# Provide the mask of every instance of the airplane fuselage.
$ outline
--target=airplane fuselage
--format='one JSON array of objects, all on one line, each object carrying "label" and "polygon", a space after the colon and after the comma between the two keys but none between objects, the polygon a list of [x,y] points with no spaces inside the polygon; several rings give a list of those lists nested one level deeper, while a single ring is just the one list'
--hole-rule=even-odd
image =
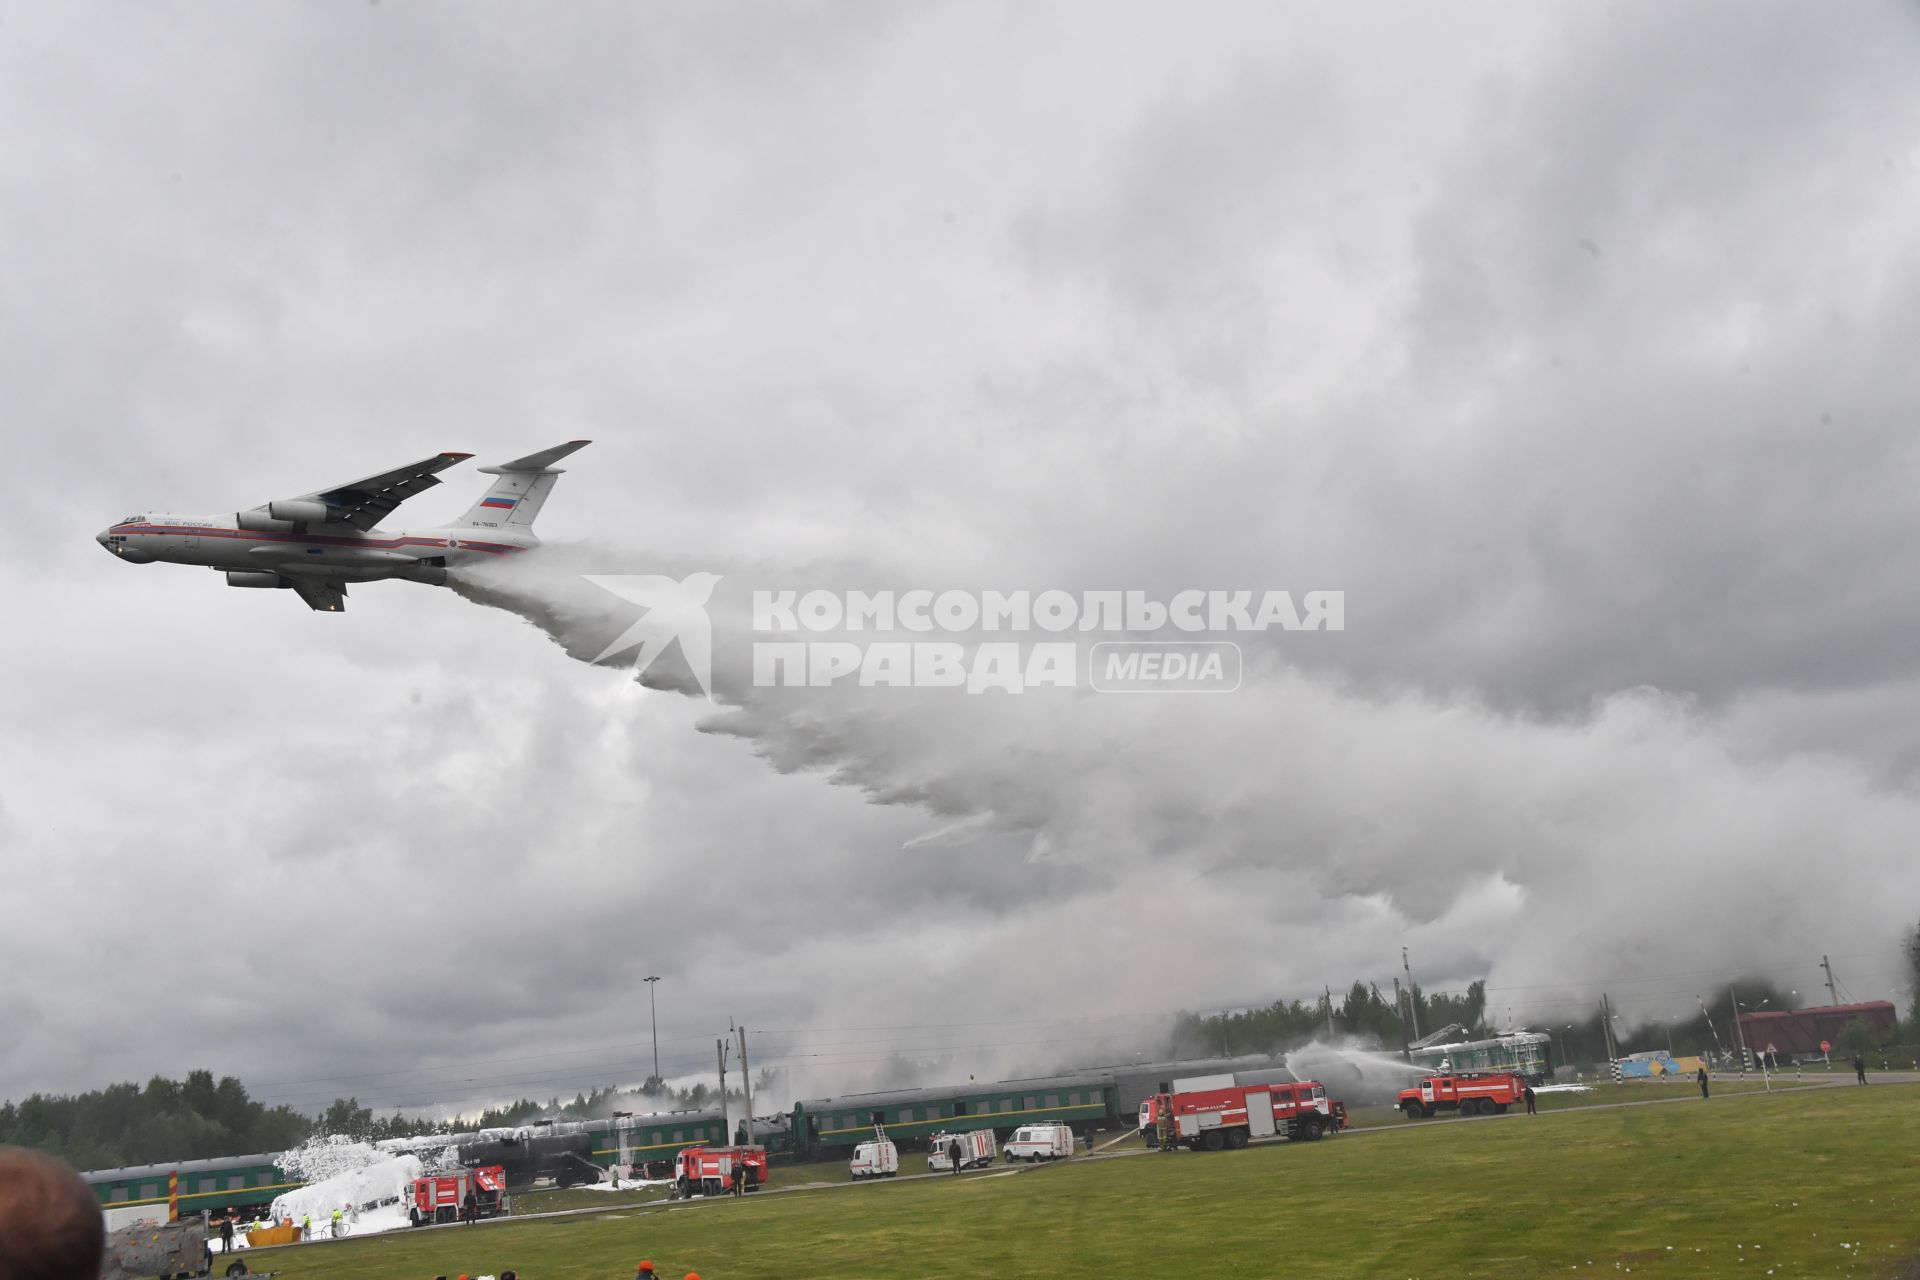
[{"label": "airplane fuselage", "polygon": [[218,516],[148,515],[129,517],[96,536],[102,547],[130,563],[184,563],[237,573],[321,576],[341,581],[364,582],[392,578],[443,584],[447,567],[497,558],[537,545],[531,533],[462,528],[393,532],[327,524],[271,530],[241,528],[237,515]]}]

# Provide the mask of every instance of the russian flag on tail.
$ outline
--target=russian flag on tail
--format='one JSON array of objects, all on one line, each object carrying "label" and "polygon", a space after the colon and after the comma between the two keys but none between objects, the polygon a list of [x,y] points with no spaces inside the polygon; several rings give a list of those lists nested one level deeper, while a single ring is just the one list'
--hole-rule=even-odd
[{"label": "russian flag on tail", "polygon": [[495,496],[488,496],[482,500],[480,505],[487,508],[502,509],[510,510],[517,505],[518,500],[514,498]]}]

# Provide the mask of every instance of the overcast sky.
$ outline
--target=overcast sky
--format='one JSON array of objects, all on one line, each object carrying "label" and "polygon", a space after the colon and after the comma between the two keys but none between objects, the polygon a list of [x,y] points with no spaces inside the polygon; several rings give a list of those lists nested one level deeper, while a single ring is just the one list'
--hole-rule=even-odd
[{"label": "overcast sky", "polygon": [[[891,1047],[970,1045],[1007,1070],[1131,1051],[1167,1011],[1299,997],[1396,972],[1403,944],[1430,989],[1486,978],[1517,1023],[1583,1016],[1604,987],[1633,1019],[1673,1014],[1763,971],[1812,1000],[1824,951],[1854,997],[1900,999],[1899,937],[1920,915],[1920,596],[1920,437],[1920,13],[1911,5],[1776,5],[452,4],[0,5],[0,396],[15,479],[0,655],[0,1098],[210,1067],[305,1108],[349,1091],[388,1107],[562,1092],[648,1074],[645,974],[658,974],[663,1067],[703,1070],[730,1017],[767,1031],[758,1053],[810,1093],[856,1084]],[[578,573],[720,572],[731,589],[825,578],[857,587],[1344,590],[1345,632],[1260,638],[1233,696],[979,696],[920,690],[707,704],[577,660],[515,614],[411,583],[357,585],[341,617],[185,567],[115,563],[91,536],[132,511],[231,512],[452,448],[495,462],[584,436],[539,524],[553,551],[515,598],[578,589]],[[386,523],[419,528],[454,518],[481,488],[469,463]]]}]

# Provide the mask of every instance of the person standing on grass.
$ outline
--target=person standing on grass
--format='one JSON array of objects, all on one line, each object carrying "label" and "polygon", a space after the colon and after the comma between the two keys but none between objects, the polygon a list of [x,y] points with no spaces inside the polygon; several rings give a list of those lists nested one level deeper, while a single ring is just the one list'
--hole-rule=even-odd
[{"label": "person standing on grass", "polygon": [[1703,1100],[1708,1098],[1710,1094],[1710,1083],[1707,1068],[1703,1065],[1697,1073],[1696,1079]]},{"label": "person standing on grass", "polygon": [[950,1141],[947,1152],[950,1163],[950,1170],[952,1174],[957,1176],[961,1169],[961,1160],[962,1154],[960,1145],[957,1140]]},{"label": "person standing on grass", "polygon": [[1856,1054],[1853,1065],[1855,1069],[1858,1083],[1862,1085],[1867,1084],[1866,1071],[1866,1061],[1863,1054]]},{"label": "person standing on grass", "polygon": [[470,1226],[477,1220],[477,1197],[473,1189],[470,1185],[467,1190],[462,1204],[464,1221]]},{"label": "person standing on grass", "polygon": [[1526,1113],[1530,1115],[1537,1114],[1535,1089],[1530,1084],[1525,1087],[1523,1095],[1526,1108]]}]

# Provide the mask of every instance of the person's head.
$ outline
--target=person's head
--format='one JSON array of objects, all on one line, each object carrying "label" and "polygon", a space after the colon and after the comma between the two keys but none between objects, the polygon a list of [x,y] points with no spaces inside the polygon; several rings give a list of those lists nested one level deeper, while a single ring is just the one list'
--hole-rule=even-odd
[{"label": "person's head", "polygon": [[72,1170],[55,1159],[14,1147],[0,1147],[0,1275],[10,1280],[96,1280],[100,1270],[104,1241],[104,1220],[98,1196]]},{"label": "person's head", "polygon": [[651,1277],[655,1274],[653,1265],[651,1261],[642,1259],[639,1263],[636,1270],[636,1280],[640,1277]]}]

